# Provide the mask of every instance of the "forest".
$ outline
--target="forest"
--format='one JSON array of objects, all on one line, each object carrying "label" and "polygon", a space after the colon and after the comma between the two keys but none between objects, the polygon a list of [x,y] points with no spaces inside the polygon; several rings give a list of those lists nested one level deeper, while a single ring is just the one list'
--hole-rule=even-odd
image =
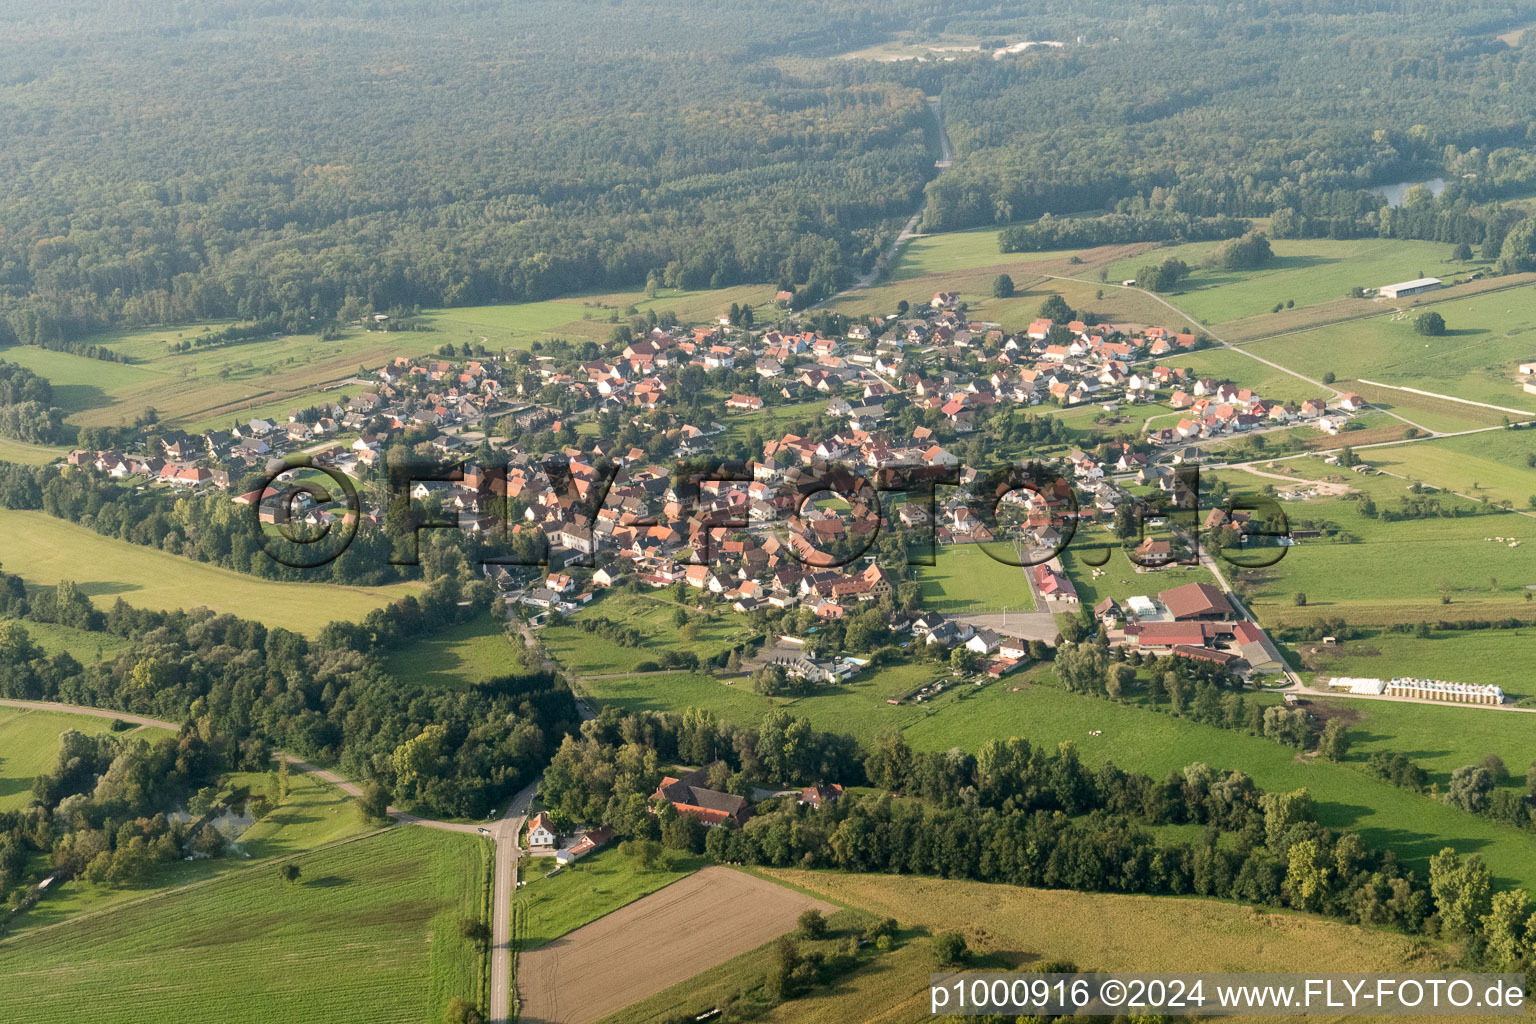
[{"label": "forest", "polygon": [[[1511,46],[1496,35],[1536,19],[1536,3],[1500,0],[1406,7],[1388,0],[1315,0],[1222,7],[1182,0],[1145,9],[1110,0],[1049,0],[1020,9],[977,0],[770,0],[738,10],[687,0],[640,6],[553,0],[511,5],[493,0],[266,0],[258,5],[18,0],[0,12],[0,343],[19,341],[112,356],[87,338],[103,327],[226,317],[275,318],[287,331],[333,318],[349,299],[381,309],[536,299],[582,291],[779,282],[810,304],[869,267],[926,194],[925,231],[1012,224],[1006,248],[1241,235],[1251,217],[1274,216],[1270,237],[1373,234],[1466,242],[1499,251],[1513,216],[1497,204],[1536,185],[1531,113],[1536,93],[1529,38]],[[1024,38],[1064,42],[998,59],[979,52],[940,62],[845,60],[840,55],[889,39],[1003,41]],[[1396,211],[1365,187],[1439,174],[1452,182],[1443,196]],[[956,168],[936,177],[937,127],[922,98],[941,97]]]}]

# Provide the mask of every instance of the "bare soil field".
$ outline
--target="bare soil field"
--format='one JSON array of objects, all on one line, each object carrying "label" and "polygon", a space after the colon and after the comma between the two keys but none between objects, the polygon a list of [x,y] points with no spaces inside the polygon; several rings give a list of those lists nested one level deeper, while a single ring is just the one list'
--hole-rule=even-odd
[{"label": "bare soil field", "polygon": [[709,867],[518,958],[517,981],[522,1024],[587,1024],[761,945],[794,928],[799,914],[810,908],[832,913],[834,906],[745,873],[722,867]]}]

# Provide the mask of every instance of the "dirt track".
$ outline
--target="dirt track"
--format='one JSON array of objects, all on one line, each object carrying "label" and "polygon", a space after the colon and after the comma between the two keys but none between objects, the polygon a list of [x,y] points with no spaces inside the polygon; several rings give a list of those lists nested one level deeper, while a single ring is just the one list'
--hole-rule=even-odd
[{"label": "dirt track", "polygon": [[523,1024],[588,1024],[769,941],[795,927],[797,916],[810,907],[829,913],[835,906],[736,870],[712,866],[629,905],[519,958],[517,983]]}]

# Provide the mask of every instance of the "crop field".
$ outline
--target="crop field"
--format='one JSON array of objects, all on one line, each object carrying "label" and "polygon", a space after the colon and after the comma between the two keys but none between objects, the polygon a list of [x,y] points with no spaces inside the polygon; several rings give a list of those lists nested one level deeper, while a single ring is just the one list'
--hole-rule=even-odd
[{"label": "crop field", "polygon": [[[1536,411],[1536,397],[1521,392],[1514,380],[1515,365],[1536,355],[1536,337],[1525,338],[1536,326],[1536,289],[1513,288],[1464,298],[1435,301],[1431,292],[1422,307],[1254,342],[1246,350],[1315,378],[1332,371],[1341,381],[1360,378],[1522,410]],[[1414,332],[1412,318],[1430,308],[1444,316],[1448,331],[1441,337],[1424,337]]]},{"label": "crop field", "polygon": [[[639,629],[645,637],[642,647],[629,647],[572,625],[549,626],[539,634],[550,653],[565,666],[583,675],[633,672],[640,662],[658,660],[667,650],[692,651],[702,658],[714,656],[752,636],[742,619],[727,608],[705,615],[692,606],[675,603],[670,589],[651,592],[607,592],[578,614],[583,618],[606,618],[618,624]],[[700,626],[695,640],[686,640],[674,617],[680,607]],[[690,596],[697,597],[697,591],[690,591]]]},{"label": "crop field", "polygon": [[1240,387],[1250,388],[1257,394],[1267,399],[1302,402],[1310,398],[1323,397],[1327,392],[1295,376],[1276,369],[1231,349],[1215,348],[1158,361],[1162,366],[1187,367],[1197,376],[1232,381]]},{"label": "crop field", "polygon": [[451,626],[390,652],[384,659],[385,669],[394,677],[442,689],[462,689],[519,671],[520,667],[502,629],[487,615],[472,622]]},{"label": "crop field", "polygon": [[[92,736],[110,731],[111,719],[0,706],[0,812],[18,809],[27,805],[32,800],[32,782],[37,775],[53,767],[58,755],[60,734],[71,728]],[[119,734],[151,738],[165,734],[163,729],[140,727]]]},{"label": "crop field", "polygon": [[[1269,569],[1242,570],[1239,578],[1258,615],[1266,625],[1303,623],[1338,616],[1355,625],[1385,625],[1399,621],[1501,617],[1527,614],[1526,587],[1536,583],[1536,519],[1511,513],[1387,522],[1365,518],[1352,500],[1310,503],[1302,516],[1334,522],[1359,539],[1359,543],[1331,543],[1325,539],[1306,540],[1289,549],[1281,561]],[[1305,607],[1296,606],[1294,594],[1306,594]],[[1508,539],[1518,539],[1519,547],[1511,547]]]},{"label": "crop field", "polygon": [[[1019,736],[1052,750],[1062,740],[1074,741],[1087,764],[1110,760],[1121,768],[1160,777],[1196,761],[1247,772],[1262,789],[1284,791],[1306,787],[1316,801],[1319,820],[1332,827],[1357,830],[1368,845],[1395,850],[1404,863],[1423,871],[1430,855],[1449,844],[1465,853],[1481,852],[1498,878],[1528,887],[1536,882],[1536,835],[1498,824],[1365,776],[1353,766],[1297,757],[1293,748],[1239,732],[1207,726],[1136,706],[1066,692],[1044,668],[978,689],[965,700],[907,726],[902,733],[914,748],[942,751],[956,746],[975,752],[987,739]],[[1452,716],[1447,721],[1469,729],[1479,722],[1463,709],[1428,709]],[[1518,746],[1502,755],[1513,761],[1523,756]]]},{"label": "crop field", "polygon": [[[1006,607],[1010,610],[1029,611],[1035,606],[1025,569],[998,561],[978,544],[941,546],[937,550],[936,566],[915,566],[921,592],[921,607],[926,610],[945,612],[994,610]],[[1007,554],[1009,545],[999,542],[987,546]]]},{"label": "crop field", "polygon": [[1454,491],[1480,499],[1485,496],[1495,502],[1509,500],[1519,509],[1527,509],[1530,497],[1536,494],[1536,467],[1527,466],[1527,456],[1536,456],[1536,430],[1496,431],[1480,433],[1371,450],[1361,454],[1364,461],[1391,474]]},{"label": "crop field", "polygon": [[516,945],[522,955],[683,878],[704,865],[702,859],[684,856],[673,851],[663,851],[662,858],[651,870],[642,870],[633,859],[619,854],[617,844],[591,854],[546,877],[556,867],[552,857],[525,860],[522,875],[528,882],[515,896]]},{"label": "crop field", "polygon": [[[806,909],[835,910],[830,904],[746,873],[712,866],[630,904],[535,951],[519,956],[517,983],[522,1021],[588,1024],[726,960],[753,949],[793,928],[797,916]],[[705,906],[719,908],[719,913],[700,913]]]},{"label": "crop field", "polygon": [[0,943],[0,1018],[14,1024],[177,1022],[181,1024],[316,1024],[438,1021],[452,996],[479,997],[482,959],[458,932],[461,919],[482,913],[486,844],[461,836],[417,828],[401,828],[301,858],[302,879],[289,885],[271,867],[241,873]]},{"label": "crop field", "polygon": [[[1336,971],[1423,972],[1450,964],[1450,954],[1421,940],[1283,912],[1272,912],[1208,900],[1056,891],[953,880],[772,869],[763,874],[926,932],[960,930],[982,964],[996,970],[1029,970],[1032,964],[1066,960],[1082,968],[1132,972],[1225,971],[1301,972],[1323,962]],[[915,1024],[932,1020],[927,987],[932,961],[926,941],[913,941],[829,989],[820,989],[784,1004],[762,1019],[773,1024],[859,1020],[884,1024]]]},{"label": "crop field", "polygon": [[[41,928],[142,898],[148,893],[188,885],[242,870],[257,861],[298,854],[364,831],[351,799],[336,788],[308,774],[294,773],[291,777],[289,795],[265,817],[251,825],[238,838],[235,855],[158,865],[144,886],[132,888],[104,888],[74,879],[52,887],[47,897],[20,919],[12,933]],[[249,786],[258,791],[264,786],[264,775],[237,773],[231,776],[230,787]],[[107,721],[83,716],[66,716],[82,722]]]},{"label": "crop field", "polygon": [[[1396,676],[1414,676],[1501,686],[1507,694],[1522,696],[1536,695],[1536,681],[1531,677],[1530,654],[1536,642],[1536,629],[1491,630],[1432,630],[1430,636],[1422,638],[1406,633],[1374,631],[1362,637],[1327,646],[1303,640],[1287,645],[1295,652],[1307,674],[1326,676],[1362,676],[1389,679]],[[1536,745],[1536,720],[1522,720]]]},{"label": "crop field", "polygon": [[[1458,262],[1449,260],[1451,246],[1437,243],[1388,239],[1279,239],[1270,241],[1275,257],[1267,266],[1249,271],[1228,271],[1203,265],[1222,242],[1199,242],[1163,247],[1149,253],[1113,262],[1107,269],[1110,283],[1134,278],[1142,266],[1176,256],[1195,269],[1176,291],[1163,297],[1199,321],[1214,325],[1270,312],[1275,305],[1293,301],[1298,308],[1346,298],[1351,287],[1372,287],[1430,275],[1450,281],[1486,267],[1481,261]],[[1366,300],[1354,300],[1366,309]]]},{"label": "crop field", "polygon": [[1007,267],[1050,260],[1064,260],[1075,254],[1090,255],[1092,251],[1074,250],[1052,250],[1022,253],[1003,253],[999,249],[1000,228],[980,228],[973,230],[917,235],[906,242],[886,280],[896,282],[959,270],[994,268],[994,274],[1008,272]]},{"label": "crop field", "polygon": [[88,529],[38,511],[0,511],[0,563],[33,586],[55,586],[62,578],[76,582],[98,607],[107,608],[119,597],[138,607],[157,609],[206,607],[313,636],[332,619],[355,620],[414,589],[410,583],[375,588],[268,581],[139,545],[101,536]]}]

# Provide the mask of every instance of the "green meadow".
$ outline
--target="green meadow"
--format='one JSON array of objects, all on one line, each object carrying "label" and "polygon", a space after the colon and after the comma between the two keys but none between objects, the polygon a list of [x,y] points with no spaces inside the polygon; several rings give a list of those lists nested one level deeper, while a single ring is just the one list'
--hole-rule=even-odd
[{"label": "green meadow", "polygon": [[384,660],[386,670],[397,678],[445,689],[460,689],[519,671],[519,664],[502,628],[487,615],[472,622],[451,626],[390,652]]},{"label": "green meadow", "polygon": [[[1516,697],[1536,695],[1531,669],[1531,652],[1536,646],[1536,628],[1506,630],[1431,630],[1428,637],[1377,630],[1328,646],[1302,640],[1288,645],[1308,676],[1359,676],[1389,679],[1400,675],[1497,685]],[[1532,745],[1536,745],[1536,720],[1517,714],[1513,720],[1529,734]],[[1483,725],[1490,719],[1478,718],[1455,722]]]},{"label": "green meadow", "polygon": [[[95,913],[157,893],[241,871],[257,862],[303,853],[353,836],[364,830],[351,799],[335,787],[309,774],[291,774],[289,795],[281,803],[239,835],[235,852],[226,857],[158,865],[144,885],[130,888],[99,887],[73,879],[51,888],[48,896],[22,918],[12,932],[44,928],[89,913]],[[227,782],[225,793],[244,786],[260,792],[265,785],[265,774],[234,773]],[[107,720],[78,716],[66,716],[86,722]]]},{"label": "green meadow", "polygon": [[[921,609],[943,612],[995,610],[1004,608],[1020,611],[1032,611],[1035,605],[1025,568],[1006,564],[994,558],[979,544],[944,545],[937,548],[936,565],[914,567],[921,594]],[[1003,542],[995,542],[984,546],[1005,555],[1012,555],[1011,546]]]},{"label": "green meadow", "polygon": [[1527,509],[1529,500],[1536,492],[1536,468],[1527,465],[1526,457],[1536,455],[1536,430],[1496,430],[1474,434],[1376,449],[1362,453],[1362,458],[1371,465],[1393,474],[1481,499],[1486,496],[1491,501],[1512,501],[1517,508]]},{"label": "green meadow", "polygon": [[[1255,342],[1246,350],[1317,379],[1332,371],[1341,382],[1361,378],[1536,413],[1536,398],[1521,391],[1513,376],[1518,363],[1536,358],[1536,336],[1525,338],[1536,326],[1536,288],[1513,288],[1443,301],[1424,296],[1424,304],[1402,313],[1389,313]],[[1439,312],[1447,323],[1446,335],[1427,338],[1414,332],[1412,318],[1429,309]]]},{"label": "green meadow", "polygon": [[1449,281],[1485,267],[1486,263],[1450,261],[1451,245],[1439,243],[1370,238],[1347,240],[1313,239],[1271,239],[1274,258],[1268,265],[1254,270],[1232,271],[1204,266],[1221,242],[1200,242],[1169,246],[1114,262],[1106,269],[1110,283],[1134,278],[1141,267],[1171,257],[1182,259],[1194,270],[1166,299],[1199,321],[1213,325],[1270,312],[1275,305],[1293,301],[1298,308],[1345,298],[1352,287],[1373,287],[1430,275]]},{"label": "green meadow", "polygon": [[[1369,845],[1393,849],[1406,864],[1423,871],[1429,856],[1448,844],[1465,853],[1480,852],[1501,880],[1529,887],[1536,882],[1536,835],[1494,823],[1363,775],[1356,766],[1298,757],[1295,749],[1243,733],[1202,725],[1136,706],[1066,692],[1047,671],[1029,672],[1026,686],[1015,692],[1017,682],[980,688],[963,702],[906,727],[903,735],[913,747],[943,751],[955,746],[974,751],[988,739],[1016,735],[1052,749],[1064,739],[1074,742],[1087,762],[1113,761],[1120,768],[1160,776],[1196,761],[1247,772],[1264,790],[1308,789],[1318,804],[1318,819],[1332,827],[1357,829]],[[1513,763],[1532,748],[1520,745],[1520,724],[1509,724],[1510,732],[1488,740],[1506,748],[1500,755]],[[1481,729],[1465,709],[1427,709],[1445,714],[1450,728]]]},{"label": "green meadow", "polygon": [[[53,767],[57,759],[60,735],[71,728],[91,736],[111,732],[111,720],[98,717],[0,706],[0,812],[19,809],[32,802],[32,782],[36,776]],[[167,733],[159,728],[137,727],[120,734],[150,739]]]},{"label": "green meadow", "polygon": [[[1287,507],[1293,529],[1300,527],[1299,519],[1335,523],[1359,542],[1335,543],[1324,538],[1299,541],[1274,567],[1241,571],[1236,578],[1265,625],[1311,622],[1321,618],[1341,618],[1354,625],[1385,625],[1401,621],[1490,618],[1530,614],[1526,586],[1536,583],[1536,519],[1512,513],[1386,522],[1362,516],[1355,500],[1308,502],[1300,510]],[[1520,547],[1511,547],[1493,537],[1518,538]],[[1307,595],[1304,608],[1293,601],[1297,592]]]},{"label": "green meadow", "polygon": [[12,1024],[51,1024],[88,1019],[95,1024],[266,1024],[275,1020],[288,1024],[411,1024],[442,1020],[447,1001],[456,996],[480,1001],[484,960],[458,932],[461,919],[483,915],[489,844],[460,835],[407,826],[299,858],[301,880],[288,884],[268,865],[0,942],[0,1018]]},{"label": "green meadow", "polygon": [[[636,627],[643,635],[642,646],[630,647],[570,624],[545,627],[539,634],[548,651],[564,666],[584,675],[633,672],[640,662],[659,660],[667,651],[692,651],[702,658],[715,656],[753,636],[742,617],[726,608],[700,613],[693,604],[678,604],[670,588],[656,591],[602,591],[590,608],[577,614],[584,618],[606,618],[621,626]],[[698,635],[690,640],[675,619],[680,608],[698,628]],[[690,589],[687,595],[696,601],[700,592]]]},{"label": "green meadow", "polygon": [[396,584],[377,588],[268,581],[146,547],[98,535],[90,529],[40,512],[7,510],[0,513],[0,562],[8,571],[22,576],[30,586],[52,586],[64,579],[71,580],[101,608],[109,608],[119,597],[138,607],[169,610],[202,606],[313,636],[333,619],[353,621],[415,589],[412,584]]},{"label": "green meadow", "polygon": [[1159,360],[1158,364],[1176,367],[1187,367],[1196,377],[1230,381],[1241,387],[1249,388],[1265,399],[1300,402],[1309,399],[1322,397],[1328,393],[1294,375],[1276,369],[1246,355],[1240,350],[1213,348],[1190,354]]}]

